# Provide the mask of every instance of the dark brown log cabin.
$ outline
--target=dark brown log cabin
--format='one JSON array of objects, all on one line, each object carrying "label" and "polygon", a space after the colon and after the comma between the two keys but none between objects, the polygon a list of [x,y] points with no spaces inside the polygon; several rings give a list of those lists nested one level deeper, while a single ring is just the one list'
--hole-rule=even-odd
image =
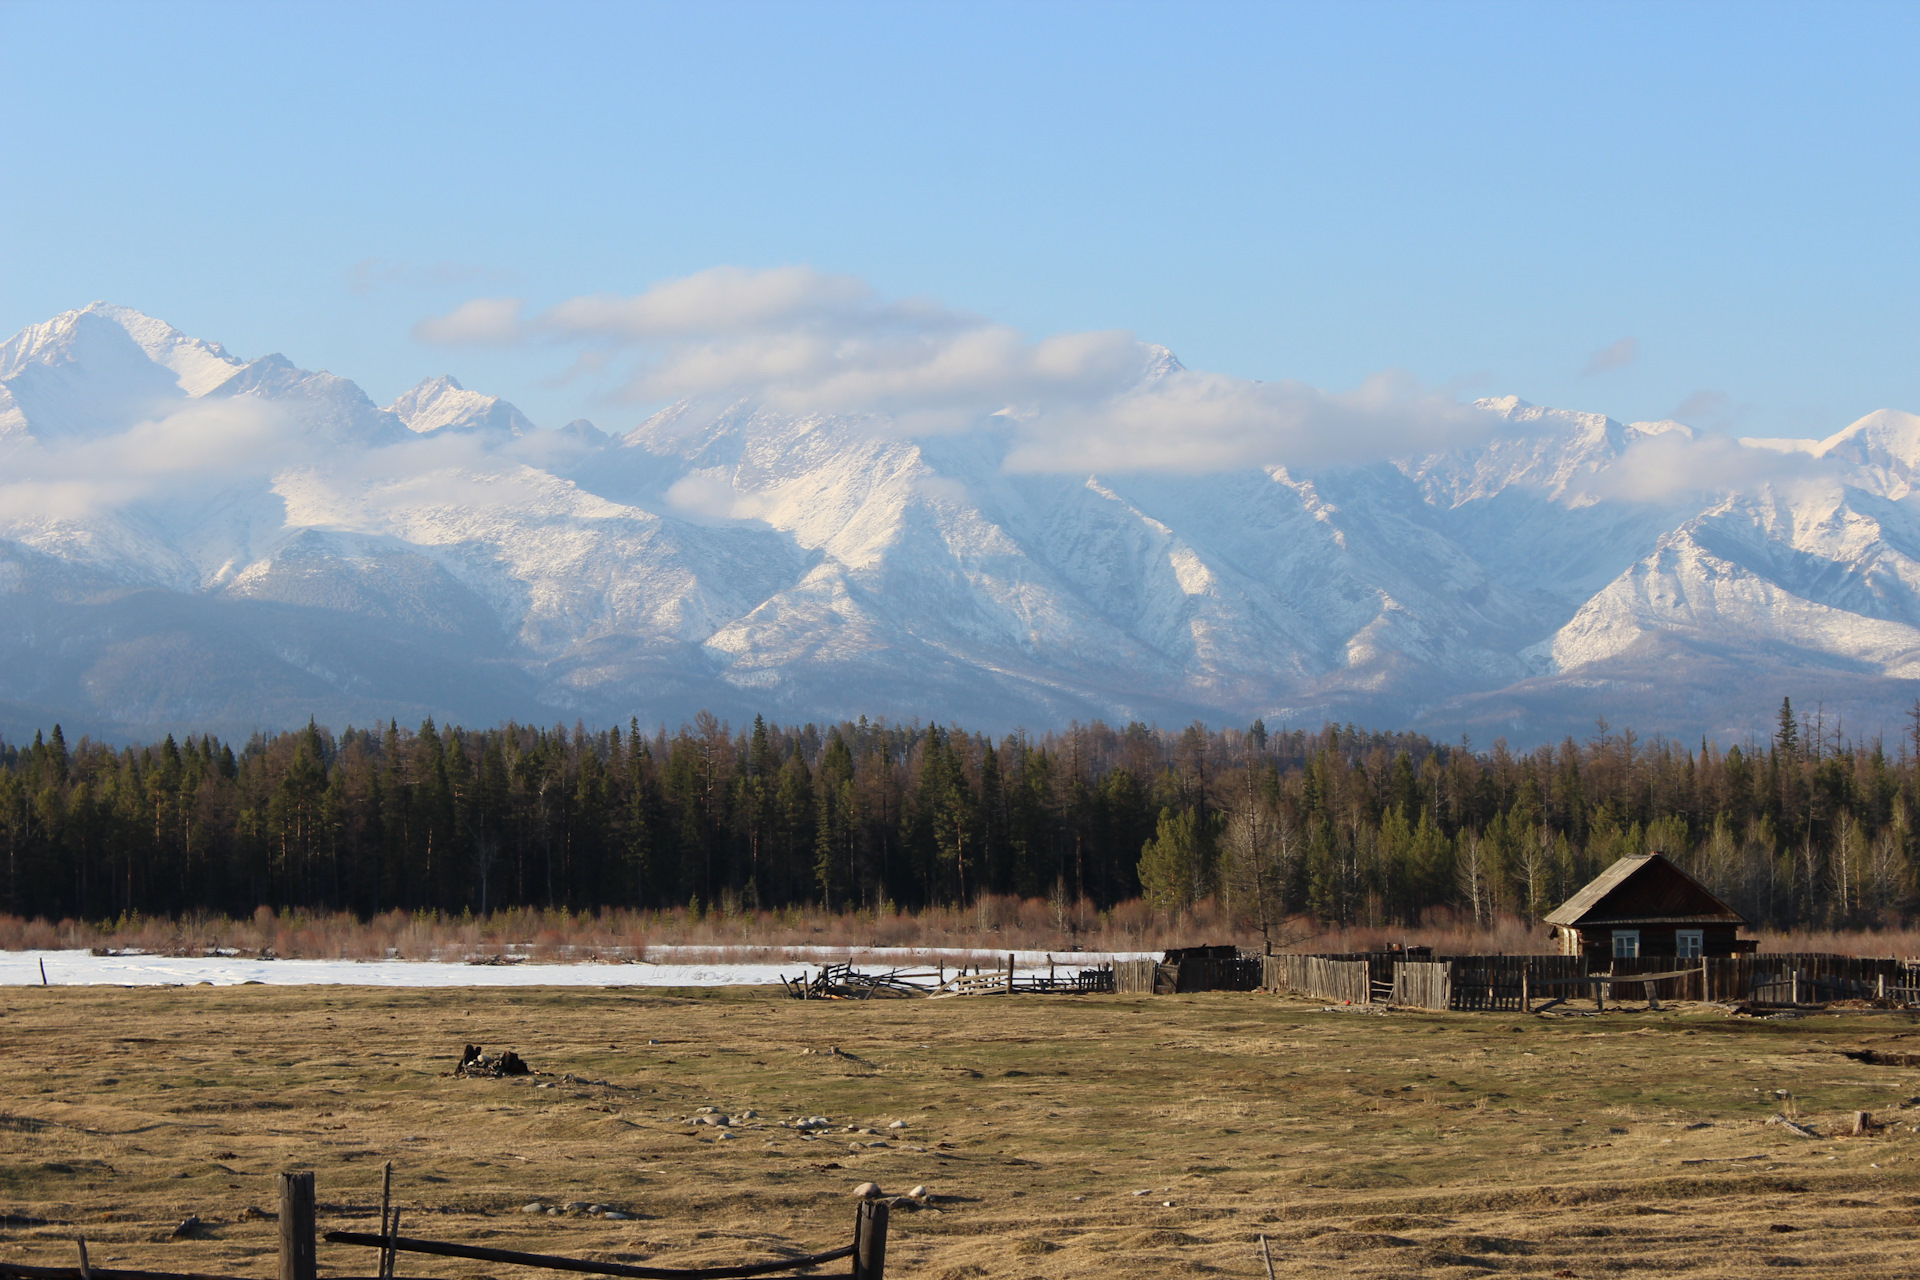
[{"label": "dark brown log cabin", "polygon": [[1620,858],[1544,920],[1554,926],[1560,953],[1603,960],[1660,956],[1682,960],[1750,953],[1756,944],[1738,937],[1738,930],[1749,922],[1657,851],[1646,855]]}]

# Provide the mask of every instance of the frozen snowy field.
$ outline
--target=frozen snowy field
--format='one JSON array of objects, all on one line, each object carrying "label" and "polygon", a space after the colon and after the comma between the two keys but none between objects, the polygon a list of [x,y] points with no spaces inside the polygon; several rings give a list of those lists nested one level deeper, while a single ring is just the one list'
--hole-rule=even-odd
[{"label": "frozen snowy field", "polygon": [[[865,968],[994,963],[995,953],[894,948],[807,952],[741,947],[716,962],[714,948],[649,947],[649,960],[631,963],[507,964],[389,960],[383,961],[272,959],[233,956],[175,957],[152,955],[96,956],[84,950],[0,952],[0,985],[40,985],[44,963],[46,981],[53,985],[235,985],[252,982],[274,985],[352,985],[388,987],[639,986],[658,987],[770,985],[824,963],[851,960]],[[1152,953],[1052,953],[1052,962],[1064,971]],[[1014,952],[1016,968],[1030,972],[1049,968],[1049,952]]]}]

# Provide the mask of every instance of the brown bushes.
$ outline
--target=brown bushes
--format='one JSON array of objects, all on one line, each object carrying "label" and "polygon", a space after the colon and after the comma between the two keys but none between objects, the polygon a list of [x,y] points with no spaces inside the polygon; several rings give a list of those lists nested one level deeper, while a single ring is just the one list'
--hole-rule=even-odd
[{"label": "brown bushes", "polygon": [[[1231,941],[1256,952],[1264,945],[1261,936],[1212,898],[1171,916],[1135,899],[1101,912],[1089,904],[989,896],[967,907],[938,907],[912,913],[890,909],[835,912],[803,907],[753,911],[731,903],[706,913],[689,910],[577,912],[516,908],[479,917],[393,911],[364,920],[347,913],[279,912],[264,906],[244,920],[195,912],[176,919],[133,916],[106,922],[58,921],[0,916],[0,950],[129,949],[159,954],[264,953],[286,958],[464,961],[506,955],[547,962],[646,959],[649,949],[675,947],[674,960],[712,960],[743,946],[786,952],[817,949],[850,954],[877,947],[961,949],[984,953],[1018,950],[1157,951],[1172,947]],[[1518,917],[1500,916],[1483,925],[1462,914],[1436,910],[1419,926],[1338,926],[1297,917],[1273,934],[1274,949],[1314,954],[1379,950],[1395,943],[1431,946],[1442,954],[1540,953],[1552,949],[1547,930]],[[1920,931],[1888,930],[1761,933],[1762,951],[1920,956]]]}]

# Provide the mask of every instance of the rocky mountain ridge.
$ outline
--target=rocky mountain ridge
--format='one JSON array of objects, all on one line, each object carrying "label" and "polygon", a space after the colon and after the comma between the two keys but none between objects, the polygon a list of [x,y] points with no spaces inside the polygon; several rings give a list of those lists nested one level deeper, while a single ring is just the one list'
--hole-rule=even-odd
[{"label": "rocky mountain ridge", "polygon": [[1648,732],[1740,738],[1763,727],[1783,693],[1865,733],[1896,733],[1920,683],[1920,417],[1882,409],[1818,442],[1731,441],[1673,422],[1638,423],[1493,399],[1503,430],[1475,448],[1299,474],[1280,466],[1200,475],[1015,473],[1001,425],[914,439],[882,419],[678,404],[613,437],[582,421],[542,431],[510,404],[437,377],[381,408],[350,381],[273,356],[247,361],[127,308],[96,304],[24,330],[0,346],[0,733],[55,720],[105,733],[413,717],[674,722],[705,706],[725,716],[938,718],[996,730],[1090,718],[1312,724],[1327,718],[1529,743],[1587,731],[1598,716]]}]

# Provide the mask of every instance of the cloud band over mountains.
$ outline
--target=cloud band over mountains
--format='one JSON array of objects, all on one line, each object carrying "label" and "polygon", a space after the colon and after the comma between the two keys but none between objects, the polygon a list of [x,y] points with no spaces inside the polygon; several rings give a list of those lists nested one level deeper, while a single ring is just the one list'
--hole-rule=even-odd
[{"label": "cloud band over mountains", "polygon": [[1493,416],[1401,373],[1379,373],[1352,391],[1330,392],[1297,381],[1261,382],[1184,368],[1169,352],[1122,330],[1093,331],[1034,338],[1010,327],[921,298],[885,300],[859,279],[796,267],[756,271],[722,266],[657,285],[640,295],[584,295],[535,312],[518,298],[476,298],[415,326],[415,337],[430,344],[548,345],[577,351],[574,370],[609,370],[616,399],[641,406],[689,399],[729,404],[747,400],[789,414],[829,413],[873,419],[876,428],[917,436],[962,431],[996,418],[1018,433],[1007,466],[1020,471],[1163,470],[1197,473],[1255,465],[1324,466],[1473,445],[1502,426]]}]

